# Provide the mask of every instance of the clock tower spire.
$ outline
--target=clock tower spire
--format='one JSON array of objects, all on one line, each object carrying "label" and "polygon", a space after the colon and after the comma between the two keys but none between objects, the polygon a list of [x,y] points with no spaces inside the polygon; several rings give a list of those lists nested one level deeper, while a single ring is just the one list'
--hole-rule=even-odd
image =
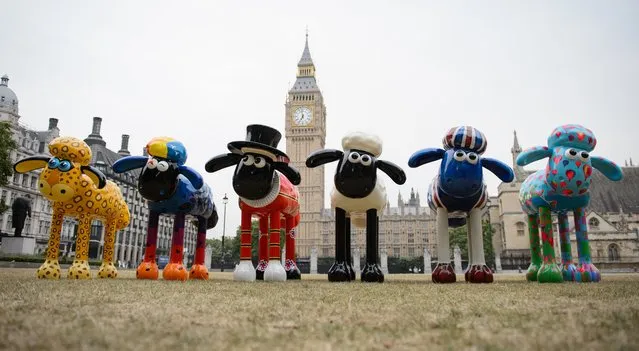
[{"label": "clock tower spire", "polygon": [[301,222],[298,227],[297,244],[297,251],[300,257],[310,257],[311,248],[320,246],[320,219],[324,204],[325,193],[324,166],[310,169],[306,167],[305,162],[308,155],[315,151],[325,147],[326,129],[326,108],[324,104],[323,97],[316,80],[316,69],[310,53],[307,29],[304,51],[297,65],[296,81],[289,91],[285,105],[285,127],[286,151],[290,158],[292,166],[300,171],[302,181],[298,188],[300,195],[300,202]]}]

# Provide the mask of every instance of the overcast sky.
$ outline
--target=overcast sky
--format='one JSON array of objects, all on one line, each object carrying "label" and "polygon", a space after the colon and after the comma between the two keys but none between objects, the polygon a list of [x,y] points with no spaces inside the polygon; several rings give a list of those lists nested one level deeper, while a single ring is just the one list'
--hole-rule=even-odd
[{"label": "overcast sky", "polygon": [[[440,147],[444,133],[454,125],[472,125],[486,134],[489,143],[485,155],[510,163],[514,129],[523,148],[544,144],[553,127],[567,123],[580,123],[594,130],[599,142],[593,153],[622,164],[631,157],[639,163],[637,140],[639,100],[639,1],[386,1],[153,1],[8,1],[3,3],[0,24],[0,73],[10,75],[9,85],[19,97],[21,122],[37,129],[46,129],[49,117],[59,118],[61,134],[84,138],[91,132],[92,116],[103,117],[101,134],[111,149],[118,151],[122,134],[131,134],[129,150],[138,156],[149,139],[164,134],[184,141],[189,153],[187,164],[201,172],[212,188],[221,218],[223,212],[222,197],[228,193],[226,232],[233,234],[241,217],[231,182],[232,167],[210,175],[203,170],[208,158],[227,151],[227,142],[244,139],[246,125],[254,123],[268,124],[284,133],[285,97],[295,78],[297,64],[304,46],[305,30],[308,25],[310,49],[327,108],[327,148],[341,148],[341,137],[348,131],[359,130],[378,134],[385,141],[382,158],[403,166],[409,180],[400,188],[383,174],[391,202],[395,207],[398,190],[407,198],[412,186],[420,192],[425,206],[426,189],[437,170],[437,163],[411,170],[406,164],[411,154],[424,147]],[[336,163],[326,165],[326,207]],[[490,193],[495,196],[499,178],[485,171]],[[221,237],[223,220],[207,234],[211,237]],[[543,168],[541,161],[526,168]],[[286,149],[284,137],[279,148]]]}]

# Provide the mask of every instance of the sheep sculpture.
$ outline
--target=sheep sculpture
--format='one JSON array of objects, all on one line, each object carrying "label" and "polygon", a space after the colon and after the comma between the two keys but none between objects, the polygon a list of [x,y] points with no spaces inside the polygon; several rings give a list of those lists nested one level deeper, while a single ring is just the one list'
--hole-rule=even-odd
[{"label": "sheep sculpture", "polygon": [[331,194],[331,205],[335,212],[335,230],[336,260],[328,272],[328,281],[349,281],[357,279],[352,265],[350,252],[351,230],[351,222],[355,227],[366,227],[366,262],[361,274],[361,281],[366,282],[384,282],[384,275],[378,264],[379,213],[383,211],[387,203],[387,196],[384,184],[377,176],[378,169],[384,172],[397,184],[404,184],[406,180],[406,175],[400,167],[390,162],[379,159],[382,149],[382,141],[376,136],[358,132],[346,135],[342,140],[343,151],[335,149],[324,149],[313,152],[306,158],[306,167],[313,168],[334,161],[339,161],[334,178],[334,187]]},{"label": "sheep sculpture", "polygon": [[92,154],[90,147],[82,140],[72,137],[57,137],[49,143],[48,148],[52,157],[36,156],[23,159],[14,165],[14,170],[18,173],[25,173],[38,169],[43,169],[39,177],[38,187],[42,195],[53,203],[53,212],[45,261],[37,271],[37,278],[60,279],[61,271],[58,259],[62,224],[65,216],[74,217],[78,220],[78,229],[76,243],[76,255],[67,275],[69,279],[91,279],[88,256],[91,222],[96,219],[103,221],[106,226],[103,253],[103,261],[98,273],[99,278],[116,278],[118,273],[113,261],[116,232],[126,227],[130,220],[130,213],[118,186],[113,181],[108,181],[103,173],[90,165]]},{"label": "sheep sculpture", "polygon": [[[586,219],[586,208],[590,201],[589,187],[592,181],[591,177],[593,168],[597,169],[612,181],[620,181],[623,176],[621,168],[611,161],[601,157],[590,155],[597,143],[595,136],[591,130],[576,124],[568,124],[555,128],[547,140],[547,146],[539,146],[528,149],[519,154],[516,160],[517,165],[523,166],[544,158],[549,158],[545,169],[539,170],[527,177],[520,189],[519,199],[523,210],[528,216],[528,225],[531,248],[531,262],[526,275],[528,281],[549,282],[577,281],[586,282],[599,282],[602,276],[592,262],[588,238]],[[579,268],[573,264],[570,239],[568,212],[573,211],[579,262]],[[561,267],[555,261],[554,240],[552,222],[552,213],[557,213],[561,252]],[[540,251],[539,230],[541,230],[541,237],[543,253]]]},{"label": "sheep sculpture", "polygon": [[514,172],[509,166],[497,160],[480,156],[486,151],[487,141],[483,133],[470,126],[458,126],[450,129],[443,138],[443,148],[428,148],[417,151],[409,158],[408,165],[413,168],[441,159],[439,172],[431,183],[427,196],[430,209],[436,211],[438,258],[438,263],[432,274],[432,281],[436,283],[452,283],[456,281],[456,275],[450,262],[449,227],[461,227],[468,222],[470,263],[465,274],[465,281],[473,283],[489,283],[493,281],[493,273],[486,265],[484,256],[481,217],[481,210],[485,207],[488,197],[483,179],[482,167],[488,169],[504,182],[509,183],[514,179]]},{"label": "sheep sculpture", "polygon": [[156,249],[159,218],[161,214],[174,215],[174,225],[169,263],[163,268],[163,278],[167,280],[187,280],[187,271],[183,264],[184,227],[186,215],[197,217],[198,229],[194,262],[188,274],[189,279],[208,279],[209,275],[205,262],[206,232],[217,224],[218,216],[210,188],[196,170],[184,165],[187,158],[187,152],[183,143],[168,137],[156,137],[147,143],[145,149],[149,156],[128,156],[117,160],[112,167],[116,174],[142,168],[138,178],[138,189],[143,198],[147,199],[149,210],[149,216],[145,254],[143,261],[137,268],[136,277],[140,279],[158,279],[159,272],[156,260]]},{"label": "sheep sculpture", "polygon": [[[241,210],[240,261],[234,271],[234,279],[242,281],[262,280],[267,281],[283,281],[301,278],[301,273],[295,261],[295,232],[300,220],[299,192],[296,186],[300,184],[301,177],[298,171],[289,164],[289,156],[276,148],[282,136],[280,132],[268,126],[254,124],[247,126],[246,140],[230,142],[227,147],[231,152],[213,157],[205,164],[205,170],[210,173],[235,165],[232,183],[235,191],[239,197],[239,206]],[[252,261],[251,223],[254,215],[260,221],[259,260],[258,266],[255,270]],[[284,267],[281,263],[280,243],[281,227],[285,227],[286,237],[286,258]]]}]

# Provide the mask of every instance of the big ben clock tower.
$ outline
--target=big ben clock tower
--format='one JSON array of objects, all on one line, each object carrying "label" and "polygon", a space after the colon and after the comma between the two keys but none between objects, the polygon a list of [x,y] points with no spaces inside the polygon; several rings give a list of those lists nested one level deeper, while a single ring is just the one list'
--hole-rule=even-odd
[{"label": "big ben clock tower", "polygon": [[299,257],[309,257],[311,253],[311,247],[319,247],[320,235],[320,221],[322,210],[324,206],[324,167],[309,168],[305,167],[305,161],[309,154],[317,150],[324,149],[326,132],[326,109],[324,105],[322,94],[317,85],[315,77],[315,67],[311,58],[308,42],[308,34],[307,32],[305,47],[301,58],[297,66],[297,75],[295,83],[289,91],[285,106],[285,126],[286,152],[289,156],[292,165],[300,171],[301,177],[301,184],[299,185],[301,221],[298,228],[296,242],[297,250]]}]

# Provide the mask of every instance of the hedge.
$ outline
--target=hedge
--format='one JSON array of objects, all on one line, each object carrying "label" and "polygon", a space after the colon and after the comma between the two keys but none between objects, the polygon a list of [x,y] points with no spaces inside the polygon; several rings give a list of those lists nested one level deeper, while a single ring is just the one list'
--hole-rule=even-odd
[{"label": "hedge", "polygon": [[[29,256],[30,255],[14,256],[8,256],[0,255],[0,261],[9,261],[22,262],[43,263],[46,259],[42,256],[35,255]],[[63,257],[59,257],[59,264],[73,264],[73,258]],[[88,265],[95,266],[100,266],[102,262],[97,260],[90,260]]]}]

